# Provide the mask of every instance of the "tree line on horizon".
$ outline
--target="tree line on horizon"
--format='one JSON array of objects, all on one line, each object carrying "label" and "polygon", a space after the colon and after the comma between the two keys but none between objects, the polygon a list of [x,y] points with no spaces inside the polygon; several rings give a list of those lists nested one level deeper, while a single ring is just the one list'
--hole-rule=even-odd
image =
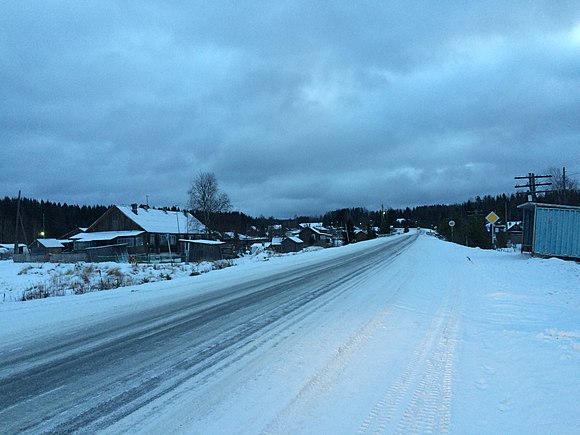
[{"label": "tree line on horizon", "polygon": [[[324,226],[343,227],[351,231],[355,226],[366,230],[373,228],[385,233],[394,225],[409,227],[432,228],[451,241],[451,229],[448,223],[452,219],[456,224],[453,230],[453,241],[466,245],[486,248],[490,247],[490,239],[485,227],[485,217],[491,210],[500,216],[502,223],[521,220],[522,212],[517,206],[527,201],[527,193],[518,192],[510,195],[503,194],[495,196],[487,195],[454,204],[425,205],[401,209],[369,210],[361,207],[345,208],[327,212],[320,216],[296,216],[290,219],[280,219],[273,217],[252,217],[238,211],[231,211],[216,213],[211,216],[213,227],[217,232],[232,231],[239,234],[246,234],[252,230],[263,233],[276,224],[290,229],[306,222],[322,222]],[[109,208],[105,206],[84,206],[64,204],[27,198],[22,198],[20,206],[22,224],[18,223],[19,242],[29,244],[38,238],[42,238],[42,231],[45,238],[60,238],[75,229],[89,226]],[[0,200],[0,243],[14,243],[18,199],[6,197]],[[580,189],[567,190],[565,202],[558,191],[547,192],[538,197],[538,202],[580,206]],[[194,215],[203,221],[203,213],[193,211]],[[165,207],[166,210],[180,210],[176,207]]]}]

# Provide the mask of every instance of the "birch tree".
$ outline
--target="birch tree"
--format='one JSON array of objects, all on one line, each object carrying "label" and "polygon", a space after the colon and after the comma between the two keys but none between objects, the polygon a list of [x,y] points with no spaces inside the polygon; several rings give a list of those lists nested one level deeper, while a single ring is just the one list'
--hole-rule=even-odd
[{"label": "birch tree", "polygon": [[206,226],[206,231],[208,235],[211,233],[213,220],[213,216],[218,213],[222,213],[231,209],[231,205],[230,200],[227,194],[219,189],[217,178],[213,172],[200,172],[194,179],[188,192],[189,196],[189,204],[192,209],[201,213],[204,220],[203,224]]}]

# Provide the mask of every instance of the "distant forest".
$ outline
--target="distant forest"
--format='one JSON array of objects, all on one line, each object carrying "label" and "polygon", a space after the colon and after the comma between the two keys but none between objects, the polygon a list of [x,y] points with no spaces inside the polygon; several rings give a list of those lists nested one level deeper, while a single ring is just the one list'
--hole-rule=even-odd
[{"label": "distant forest", "polygon": [[[23,198],[20,205],[20,213],[22,217],[22,224],[18,223],[19,242],[29,244],[41,236],[43,229],[46,238],[60,238],[72,230],[81,227],[87,227],[109,208],[105,206],[86,206],[70,205]],[[18,199],[6,197],[0,201],[0,243],[14,243]]]},{"label": "distant forest", "polygon": [[[500,216],[501,222],[521,220],[522,213],[516,206],[527,202],[527,193],[516,193],[511,195],[505,195],[477,197],[462,203],[447,205],[429,205],[410,208],[370,211],[364,208],[348,208],[328,212],[321,216],[298,216],[291,219],[277,219],[273,217],[251,217],[240,212],[229,212],[216,215],[214,221],[215,229],[219,231],[231,231],[246,235],[251,229],[264,234],[274,225],[281,225],[288,228],[293,228],[304,222],[321,222],[326,226],[346,226],[350,230],[356,226],[365,229],[377,226],[383,232],[388,232],[390,226],[396,225],[398,219],[405,219],[397,225],[438,229],[439,233],[448,239],[452,238],[449,224],[450,219],[455,221],[453,240],[464,245],[487,248],[491,243],[485,229],[485,217],[491,210]],[[44,232],[45,238],[60,238],[76,228],[88,227],[107,210],[107,206],[78,206],[24,198],[20,205],[22,224],[18,223],[19,242],[30,244]],[[0,201],[0,243],[14,243],[16,226],[17,199],[6,197]],[[538,197],[538,202],[580,206],[580,189],[566,191],[565,199],[560,192],[547,192]],[[173,207],[166,210],[177,210]]]}]

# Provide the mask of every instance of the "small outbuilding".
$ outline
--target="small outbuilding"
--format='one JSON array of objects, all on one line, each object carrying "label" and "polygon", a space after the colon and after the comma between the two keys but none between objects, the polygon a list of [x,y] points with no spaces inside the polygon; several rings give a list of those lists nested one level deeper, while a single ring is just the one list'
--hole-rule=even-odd
[{"label": "small outbuilding", "polygon": [[58,239],[50,238],[38,238],[30,245],[29,250],[32,255],[43,255],[56,254],[60,253],[65,249],[65,245],[61,243]]},{"label": "small outbuilding", "polygon": [[182,250],[185,261],[196,262],[221,260],[224,258],[223,253],[223,248],[226,242],[211,240],[205,240],[201,239],[195,240],[180,239],[179,241],[182,246],[181,250]]},{"label": "small outbuilding", "polygon": [[[8,256],[12,256],[14,253],[14,243],[0,243],[0,254]],[[16,254],[27,254],[28,252],[28,247],[27,245],[23,243],[19,243],[17,247],[17,251]]]},{"label": "small outbuilding", "polygon": [[535,255],[576,259],[580,259],[580,207],[529,202],[518,206],[523,212],[523,231],[522,252],[529,252]]}]

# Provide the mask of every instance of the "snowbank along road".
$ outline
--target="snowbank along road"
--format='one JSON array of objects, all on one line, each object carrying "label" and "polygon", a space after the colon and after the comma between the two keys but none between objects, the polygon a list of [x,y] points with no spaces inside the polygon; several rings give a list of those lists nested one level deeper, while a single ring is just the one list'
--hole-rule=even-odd
[{"label": "snowbank along road", "polygon": [[[3,433],[85,432],[138,433],[433,433],[541,429],[540,421],[547,425],[545,432],[578,428],[573,405],[562,400],[556,413],[539,396],[552,400],[562,392],[578,397],[573,383],[557,383],[544,368],[559,364],[559,373],[572,378],[577,373],[579,345],[574,342],[565,350],[553,348],[547,333],[534,329],[536,320],[543,326],[564,305],[540,311],[535,298],[532,312],[523,296],[510,299],[510,325],[503,314],[510,287],[485,270],[487,252],[469,250],[425,236],[413,234],[284,259],[286,264],[266,262],[246,273],[232,268],[201,277],[158,283],[122,292],[86,297],[103,320],[74,313],[81,297],[62,298],[61,321],[51,330],[49,321],[35,320],[44,326],[36,335],[31,329],[17,328],[0,340],[0,425]],[[544,364],[530,371],[528,354]],[[525,334],[517,330],[520,316],[527,321]],[[575,340],[574,332],[559,332],[560,336]],[[25,323],[26,308],[22,314],[13,318]],[[490,292],[485,288],[502,286],[502,291]],[[523,373],[521,381],[508,373]],[[536,384],[535,372],[545,384]]]}]

